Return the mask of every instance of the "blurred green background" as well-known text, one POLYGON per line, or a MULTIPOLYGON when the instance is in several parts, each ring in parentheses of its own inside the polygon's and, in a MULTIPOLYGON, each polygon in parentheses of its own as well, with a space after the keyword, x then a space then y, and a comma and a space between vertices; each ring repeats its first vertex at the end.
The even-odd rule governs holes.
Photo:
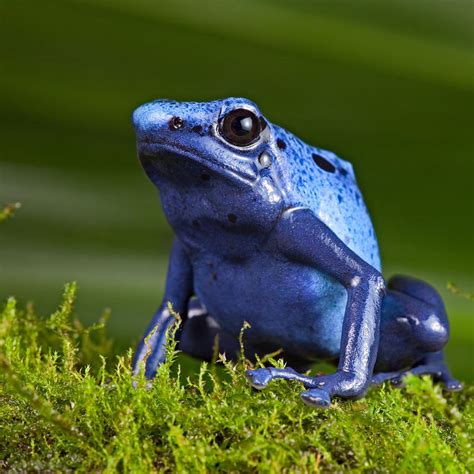
POLYGON ((54 309, 65 281, 77 280, 81 290, 76 312, 86 321, 96 320, 104 307, 112 308, 111 331, 120 347, 136 341, 161 299, 172 233, 163 216, 154 189, 143 174, 136 159, 130 113, 138 104, 152 99, 207 100, 235 95, 253 98, 270 120, 283 126, 310 143, 333 150, 353 163, 379 235, 386 276, 399 271, 427 278, 445 295, 452 324, 452 339, 447 351, 454 373, 465 380, 474 380, 472 356, 474 304, 445 290, 448 279, 467 291, 473 291, 473 89, 473 5, 471 1, 284 0, 117 0, 73 1, 1 0, 0 5, 0 202, 21 201, 23 206, 17 217, 0 227, 0 300, 14 294, 23 301, 32 300, 43 313, 54 309))

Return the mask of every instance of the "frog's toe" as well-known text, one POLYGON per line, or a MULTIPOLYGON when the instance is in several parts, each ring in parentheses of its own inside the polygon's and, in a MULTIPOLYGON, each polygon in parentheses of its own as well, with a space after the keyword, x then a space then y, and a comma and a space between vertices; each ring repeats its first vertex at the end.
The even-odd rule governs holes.
POLYGON ((453 378, 448 378, 443 380, 444 386, 443 388, 447 391, 451 391, 455 392, 456 391, 460 391, 463 389, 463 385, 460 381, 453 378))
POLYGON ((246 376, 252 386, 256 389, 260 390, 265 388, 272 379, 272 375, 270 370, 266 368, 258 368, 260 369, 250 370, 246 370, 246 376))
POLYGON ((329 393, 327 391, 319 389, 311 389, 306 391, 301 394, 301 398, 303 402, 312 407, 324 408, 328 408, 331 404, 329 393))
POLYGON ((390 382, 393 387, 400 388, 404 388, 406 384, 404 380, 407 374, 406 373, 402 373, 390 379, 390 382))

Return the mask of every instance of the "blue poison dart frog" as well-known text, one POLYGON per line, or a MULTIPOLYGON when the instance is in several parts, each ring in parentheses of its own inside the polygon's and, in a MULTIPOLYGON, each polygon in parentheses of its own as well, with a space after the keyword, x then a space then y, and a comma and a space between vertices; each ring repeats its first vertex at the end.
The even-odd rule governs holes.
POLYGON ((163 301, 147 329, 134 357, 134 374, 144 368, 146 377, 152 379, 165 356, 164 349, 167 329, 174 320, 168 309, 168 301, 182 317, 183 323, 177 335, 179 350, 203 360, 211 360, 216 340, 220 352, 232 359, 239 351, 239 334, 246 320, 252 326, 245 331, 245 352, 249 360, 281 349, 287 368, 266 367, 247 371, 246 376, 254 388, 263 389, 274 378, 302 381, 305 388, 300 397, 310 406, 330 406, 331 397, 358 398, 365 394, 369 386, 388 380, 400 386, 405 373, 430 374, 450 390, 460 390, 461 384, 451 377, 444 358, 443 349, 449 338, 449 324, 441 296, 428 284, 412 277, 395 276, 386 282, 382 275, 378 246, 373 226, 350 164, 331 152, 308 145, 289 132, 269 122, 253 102, 239 97, 205 103, 159 100, 140 106, 133 114, 139 158, 147 175, 158 188, 164 213, 175 234, 170 259, 163 301), (335 363, 337 370, 329 375, 311 376, 303 375, 316 360, 335 363))

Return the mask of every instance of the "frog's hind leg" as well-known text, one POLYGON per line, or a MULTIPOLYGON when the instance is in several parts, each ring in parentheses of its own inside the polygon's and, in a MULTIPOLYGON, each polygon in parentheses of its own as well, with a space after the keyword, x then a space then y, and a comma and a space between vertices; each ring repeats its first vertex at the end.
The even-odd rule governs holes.
POLYGON ((187 317, 179 336, 178 349, 187 354, 202 360, 211 361, 215 354, 216 350, 216 342, 218 345, 217 349, 220 354, 226 353, 227 358, 232 359, 240 352, 240 347, 238 339, 224 331, 208 312, 206 308, 197 297, 192 297, 189 303, 187 317))
MULTIPOLYGON (((240 358, 241 354, 241 349, 239 339, 234 335, 230 334, 220 327, 218 323, 208 312, 206 308, 197 297, 192 297, 188 306, 188 312, 182 329, 178 335, 178 349, 187 354, 202 360, 210 361, 215 357, 216 353, 225 354, 227 359, 236 360, 240 358)), ((244 340, 245 356, 250 361, 255 362, 269 353, 274 351, 275 349, 271 347, 257 347, 244 340)), ((307 361, 299 358, 292 357, 288 354, 282 354, 286 361, 294 366, 298 370, 303 372, 309 369, 311 364, 307 361)), ((288 369, 293 373, 297 373, 292 369, 288 369)))
POLYGON ((437 291, 427 283, 411 277, 395 276, 388 283, 388 290, 382 312, 380 344, 372 382, 376 385, 390 379, 394 385, 401 385, 405 375, 409 373, 417 375, 431 374, 435 380, 443 383, 448 390, 461 390, 462 384, 452 377, 444 359, 443 348, 449 337, 449 325, 443 301, 437 291))
POLYGON ((458 391, 463 388, 462 383, 458 380, 452 377, 445 361, 443 351, 427 354, 422 360, 410 369, 405 369, 397 371, 373 373, 372 382, 373 385, 378 385, 389 380, 394 386, 403 387, 403 378, 409 374, 418 375, 431 375, 434 381, 443 383, 446 390, 451 391, 458 391))
POLYGON ((444 388, 449 391, 458 391, 462 389, 462 383, 458 380, 453 378, 445 361, 444 354, 441 350, 439 352, 427 354, 419 363, 412 368, 400 374, 391 380, 392 384, 396 385, 403 385, 403 379, 407 374, 420 375, 431 375, 436 382, 440 382, 444 384, 444 388))

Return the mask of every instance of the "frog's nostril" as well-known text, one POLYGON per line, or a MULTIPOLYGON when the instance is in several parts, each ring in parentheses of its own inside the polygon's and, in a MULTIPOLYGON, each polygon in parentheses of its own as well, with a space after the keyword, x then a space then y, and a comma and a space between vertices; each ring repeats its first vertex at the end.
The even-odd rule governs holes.
POLYGON ((183 128, 184 124, 184 120, 181 118, 177 116, 175 116, 171 118, 169 122, 169 126, 170 130, 177 130, 183 128))

